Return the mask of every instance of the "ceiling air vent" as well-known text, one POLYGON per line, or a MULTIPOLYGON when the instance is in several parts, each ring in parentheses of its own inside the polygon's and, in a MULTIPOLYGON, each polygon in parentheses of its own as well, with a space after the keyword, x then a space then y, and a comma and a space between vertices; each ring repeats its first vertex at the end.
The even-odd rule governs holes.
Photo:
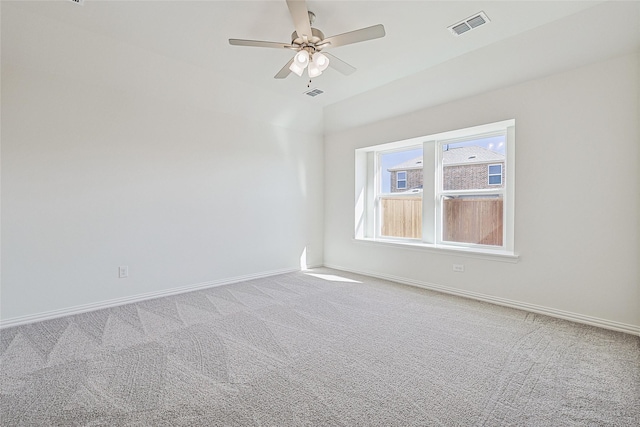
POLYGON ((473 29, 474 29, 491 21, 484 12, 480 12, 462 21, 448 27, 447 27, 454 35, 458 36, 473 29))
POLYGON ((311 97, 315 97, 325 92, 321 90, 316 88, 305 92, 303 93, 311 97))

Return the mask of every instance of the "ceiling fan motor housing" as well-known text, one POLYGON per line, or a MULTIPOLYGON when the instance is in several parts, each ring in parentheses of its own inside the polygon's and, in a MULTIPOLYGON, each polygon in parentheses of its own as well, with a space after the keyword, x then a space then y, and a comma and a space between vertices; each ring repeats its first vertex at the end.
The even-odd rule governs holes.
POLYGON ((292 40, 291 45, 298 45, 302 47, 306 47, 309 46, 313 47, 317 44, 321 42, 325 37, 323 33, 319 30, 315 28, 311 28, 312 32, 312 36, 308 38, 306 44, 302 37, 298 37, 297 32, 294 31, 291 36, 292 40))

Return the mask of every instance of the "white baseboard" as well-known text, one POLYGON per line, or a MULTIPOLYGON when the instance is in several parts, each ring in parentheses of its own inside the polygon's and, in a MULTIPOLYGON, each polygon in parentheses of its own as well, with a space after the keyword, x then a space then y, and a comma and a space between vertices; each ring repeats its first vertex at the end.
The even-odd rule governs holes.
MULTIPOLYGON (((640 326, 632 325, 552 308, 488 295, 415 280, 402 277, 352 269, 345 267, 326 263, 324 267, 365 275, 408 285, 464 297, 546 315, 567 320, 640 336, 640 326)), ((0 320, 0 329, 72 315, 146 300, 235 283, 299 271, 298 269, 283 269, 236 277, 184 286, 176 288, 109 300, 23 316, 0 320)), ((317 268, 321 266, 311 266, 307 269, 317 268)))
POLYGON ((161 297, 168 296, 219 286, 251 280, 268 277, 299 271, 299 269, 285 269, 240 276, 219 280, 206 282, 158 291, 119 298, 71 307, 29 315, 0 320, 0 329, 10 327, 62 317, 107 308, 128 304, 161 297))
POLYGON ((325 264, 325 267, 373 277, 408 285, 473 299, 508 307, 546 315, 553 317, 589 325, 640 336, 640 326, 633 325, 557 309, 488 295, 415 280, 396 276, 377 273, 369 271, 360 271, 332 264, 325 264))

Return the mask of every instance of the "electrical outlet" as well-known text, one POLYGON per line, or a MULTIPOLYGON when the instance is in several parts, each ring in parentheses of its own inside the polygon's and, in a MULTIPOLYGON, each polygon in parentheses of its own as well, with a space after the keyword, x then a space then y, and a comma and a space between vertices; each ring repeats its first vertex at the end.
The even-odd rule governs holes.
POLYGON ((128 266, 120 266, 118 272, 118 277, 121 278, 127 278, 128 276, 128 266))
POLYGON ((464 265, 460 264, 453 264, 453 271, 456 272, 464 272, 464 265))

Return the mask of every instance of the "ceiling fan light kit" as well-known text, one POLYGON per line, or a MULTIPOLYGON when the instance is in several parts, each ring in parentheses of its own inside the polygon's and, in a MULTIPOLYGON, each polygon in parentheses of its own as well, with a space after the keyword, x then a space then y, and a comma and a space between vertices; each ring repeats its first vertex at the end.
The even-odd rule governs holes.
POLYGON ((322 73, 329 65, 329 59, 324 55, 320 53, 311 54, 311 56, 307 50, 301 50, 294 56, 294 60, 289 67, 290 70, 299 76, 302 76, 305 68, 307 68, 309 77, 314 78, 322 74, 322 73))
POLYGON ((297 64, 296 61, 293 61, 291 65, 289 66, 289 70, 299 76, 302 76, 303 73, 305 68, 297 64))
POLYGON ((300 50, 295 56, 295 60, 296 64, 304 68, 308 65, 310 55, 309 55, 308 51, 304 50, 300 50))
POLYGON ((295 27, 290 44, 273 42, 237 39, 229 39, 230 45, 291 49, 297 51, 296 55, 273 77, 277 79, 286 78, 291 72, 302 77, 305 67, 310 78, 317 77, 330 66, 344 75, 350 75, 357 69, 332 55, 320 53, 321 50, 330 47, 336 47, 384 37, 385 33, 384 26, 380 24, 365 28, 325 38, 323 32, 311 26, 315 19, 315 13, 308 11, 305 0, 286 0, 295 27))
POLYGON ((317 65, 321 72, 327 69, 330 63, 329 59, 324 55, 323 54, 318 52, 314 55, 313 56, 313 62, 317 65))
POLYGON ((311 62, 309 65, 308 70, 308 74, 310 78, 314 78, 322 74, 322 72, 315 63, 311 62))

